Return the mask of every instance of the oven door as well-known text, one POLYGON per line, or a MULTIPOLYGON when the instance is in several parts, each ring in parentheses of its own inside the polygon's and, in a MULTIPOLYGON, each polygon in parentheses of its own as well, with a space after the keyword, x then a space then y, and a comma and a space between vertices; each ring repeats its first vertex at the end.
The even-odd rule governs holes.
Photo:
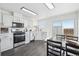
POLYGON ((24 41, 25 41, 25 35, 14 35, 14 43, 18 43, 24 41))

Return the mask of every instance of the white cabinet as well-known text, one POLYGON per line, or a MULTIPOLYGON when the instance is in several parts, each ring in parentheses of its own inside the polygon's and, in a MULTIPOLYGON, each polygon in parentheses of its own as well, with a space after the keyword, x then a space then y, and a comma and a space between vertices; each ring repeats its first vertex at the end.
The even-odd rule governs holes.
POLYGON ((17 22, 21 23, 25 22, 22 20, 24 20, 22 14, 16 13, 14 13, 14 18, 13 22, 17 22))
POLYGON ((25 42, 26 44, 30 42, 30 39, 29 32, 26 32, 25 35, 25 42))
POLYGON ((27 31, 25 34, 25 43, 28 43, 34 39, 34 37, 33 32, 27 31))
POLYGON ((3 26, 7 27, 11 27, 12 26, 13 16, 7 15, 3 15, 3 26))
POLYGON ((1 38, 1 52, 8 50, 13 48, 13 35, 11 34, 7 35, 2 35, 1 38))
POLYGON ((4 27, 8 27, 12 26, 12 22, 13 18, 12 13, 2 9, 0 11, 0 26, 4 27))
POLYGON ((20 18, 19 21, 21 23, 23 23, 23 18, 20 18))
POLYGON ((28 23, 28 22, 25 18, 24 20, 24 27, 27 27, 28 23))
POLYGON ((6 41, 6 43, 9 43, 7 44, 6 45, 6 50, 8 50, 12 48, 13 48, 13 39, 10 37, 8 37, 6 41))
POLYGON ((20 17, 15 17, 14 15, 14 19, 13 22, 23 23, 24 21, 24 19, 20 17))
POLYGON ((19 22, 19 18, 14 16, 14 18, 13 22, 19 22))
POLYGON ((30 40, 32 41, 34 39, 34 35, 32 31, 30 31, 30 40))
POLYGON ((1 52, 5 51, 6 49, 6 45, 5 47, 6 43, 6 42, 4 38, 2 39, 1 37, 1 52))

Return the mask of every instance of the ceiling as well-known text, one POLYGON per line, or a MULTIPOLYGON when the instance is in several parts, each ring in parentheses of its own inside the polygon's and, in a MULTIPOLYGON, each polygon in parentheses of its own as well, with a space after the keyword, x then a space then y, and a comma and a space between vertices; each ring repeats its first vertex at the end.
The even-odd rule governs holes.
POLYGON ((75 11, 79 9, 79 4, 77 3, 53 3, 55 7, 55 8, 51 10, 47 8, 44 4, 45 3, 0 3, 0 8, 14 12, 18 12, 23 14, 27 16, 28 17, 38 17, 36 18, 40 19, 48 17, 57 15, 66 13, 75 11), (33 11, 37 13, 38 15, 35 16, 30 14, 27 12, 25 12, 20 9, 22 7, 28 8, 28 9, 33 11))

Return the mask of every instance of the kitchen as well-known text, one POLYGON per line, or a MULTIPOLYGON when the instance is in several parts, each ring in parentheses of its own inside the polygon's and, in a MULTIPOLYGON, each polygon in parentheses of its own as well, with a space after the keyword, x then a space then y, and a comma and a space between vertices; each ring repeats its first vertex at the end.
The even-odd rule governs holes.
MULTIPOLYGON (((14 11, 16 12, 7 10, 4 8, 5 9, 1 8, 0 9, 0 47, 1 45, 0 49, 0 53, 2 54, 7 51, 10 50, 11 50, 18 47, 23 45, 26 44, 27 44, 34 41, 35 40, 39 40, 43 38, 44 40, 44 37, 40 35, 43 33, 45 33, 40 30, 39 29, 36 25, 33 24, 33 17, 26 16, 26 14, 25 12, 20 9, 20 8, 24 6, 19 6, 19 8, 18 6, 19 10, 21 10, 21 12, 18 12, 14 11), (40 37, 39 38, 39 39, 36 38, 40 37), (25 14, 23 14, 24 12, 25 14)), ((14 6, 14 5, 15 4, 11 5, 14 6)), ((9 9, 8 5, 7 6, 9 9)), ((15 5, 17 5, 16 3, 15 5)), ((18 5, 20 5, 19 3, 18 5)), ((6 4, 5 5, 6 7, 6 4)))
MULTIPOLYGON (((30 27, 31 24, 28 22, 31 20, 26 20, 24 21, 23 15, 15 12, 16 13, 13 13, 6 11, 2 9, 0 9, 0 26, 1 24, 0 29, 0 36, 1 50, 0 51, 2 52, 6 51, 10 49, 13 49, 15 47, 20 46, 20 45, 29 43, 29 42, 35 38, 31 37, 34 35, 31 35, 31 30, 30 32, 31 29, 27 27, 30 27), (24 24, 24 22, 25 22, 25 23, 24 24), (27 23, 28 23, 28 24, 27 25, 27 23)), ((25 19, 26 19, 26 18, 25 17, 25 19)))

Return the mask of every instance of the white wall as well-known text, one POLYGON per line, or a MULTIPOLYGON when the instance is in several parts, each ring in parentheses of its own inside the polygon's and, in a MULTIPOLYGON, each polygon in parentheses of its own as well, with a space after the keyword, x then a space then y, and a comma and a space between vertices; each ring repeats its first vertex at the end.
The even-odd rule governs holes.
POLYGON ((47 38, 50 38, 52 34, 51 32, 52 30, 52 20, 45 19, 43 20, 39 20, 38 23, 39 28, 43 29, 42 30, 42 31, 47 32, 47 38))

